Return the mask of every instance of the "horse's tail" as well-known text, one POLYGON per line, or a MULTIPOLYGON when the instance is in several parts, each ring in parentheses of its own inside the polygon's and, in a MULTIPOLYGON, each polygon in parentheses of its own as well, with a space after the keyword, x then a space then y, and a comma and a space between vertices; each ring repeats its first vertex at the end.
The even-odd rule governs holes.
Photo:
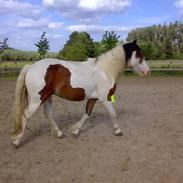
POLYGON ((29 65, 27 66, 25 66, 21 71, 19 75, 16 83, 15 96, 13 110, 13 118, 15 125, 14 130, 12 134, 12 137, 19 135, 22 131, 23 128, 22 123, 22 116, 24 115, 24 111, 28 104, 28 96, 27 89, 25 83, 25 78, 26 74, 30 67, 29 65))

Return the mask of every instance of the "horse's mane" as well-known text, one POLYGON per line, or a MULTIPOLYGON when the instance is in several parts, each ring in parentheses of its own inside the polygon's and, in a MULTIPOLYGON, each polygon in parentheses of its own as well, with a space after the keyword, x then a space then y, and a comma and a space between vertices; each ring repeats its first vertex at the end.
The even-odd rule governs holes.
POLYGON ((114 48, 101 55, 97 57, 96 62, 97 67, 98 67, 104 71, 108 78, 111 78, 112 81, 116 81, 117 76, 119 72, 119 71, 123 69, 125 65, 125 53, 123 48, 121 44, 119 45, 118 45, 114 48))
POLYGON ((100 55, 96 57, 96 62, 97 62, 101 59, 106 57, 112 54, 113 51, 117 49, 117 48, 121 46, 121 47, 124 46, 120 43, 118 43, 117 46, 109 50, 104 53, 103 53, 100 55))
POLYGON ((119 47, 123 47, 124 46, 120 43, 118 43, 117 46, 109 50, 104 53, 103 53, 100 55, 96 57, 92 58, 87 58, 86 62, 93 62, 97 63, 103 60, 109 59, 111 56, 111 59, 116 56, 115 55, 113 52, 117 52, 116 51, 119 47))

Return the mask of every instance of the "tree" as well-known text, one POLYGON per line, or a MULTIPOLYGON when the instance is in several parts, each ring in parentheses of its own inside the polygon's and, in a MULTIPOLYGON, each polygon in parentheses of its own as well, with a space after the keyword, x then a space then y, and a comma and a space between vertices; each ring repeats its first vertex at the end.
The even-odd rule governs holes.
POLYGON ((87 57, 95 57, 96 55, 95 51, 95 47, 93 41, 90 36, 87 32, 80 32, 74 31, 74 32, 70 34, 69 39, 64 46, 64 48, 59 52, 59 56, 58 57, 65 60, 79 61, 83 61, 87 59, 87 57))
POLYGON ((8 38, 3 38, 5 39, 1 42, 0 43, 0 52, 1 52, 6 49, 8 49, 8 43, 7 45, 8 38))
POLYGON ((42 56, 43 56, 48 52, 49 48, 49 42, 46 37, 46 32, 43 32, 42 36, 41 34, 41 39, 37 42, 39 43, 35 43, 35 45, 38 49, 38 53, 42 56))
POLYGON ((176 22, 162 25, 155 25, 148 27, 135 29, 129 32, 128 36, 127 41, 133 41, 131 40, 137 39, 140 45, 145 51, 146 57, 150 59, 179 59, 183 57, 182 55, 183 51, 183 24, 182 22, 174 21, 176 22))
POLYGON ((104 45, 100 42, 94 42, 94 52, 96 56, 98 56, 102 54, 103 52, 104 54, 104 45))
POLYGON ((165 48, 166 58, 169 59, 173 58, 173 50, 172 43, 170 39, 167 39, 164 44, 165 44, 165 48))
POLYGON ((154 54, 153 56, 154 52, 152 45, 148 43, 149 44, 143 44, 142 43, 141 48, 146 60, 150 60, 150 59, 154 58, 154 54))
POLYGON ((117 42, 119 42, 119 40, 120 36, 118 35, 113 31, 105 31, 104 35, 103 36, 102 41, 101 41, 103 45, 103 50, 104 48, 103 52, 105 52, 109 50, 110 50, 116 46, 117 42))

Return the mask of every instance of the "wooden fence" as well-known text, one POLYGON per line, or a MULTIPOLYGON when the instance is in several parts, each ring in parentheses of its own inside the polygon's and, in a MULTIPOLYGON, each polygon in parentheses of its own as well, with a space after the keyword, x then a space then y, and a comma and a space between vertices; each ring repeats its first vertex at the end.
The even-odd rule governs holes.
POLYGON ((8 77, 17 76, 20 72, 22 68, 0 68, 0 77, 8 77))
MULTIPOLYGON (((148 63, 152 72, 155 71, 170 72, 174 71, 172 72, 183 72, 183 60, 179 61, 181 60, 166 60, 162 61, 148 61, 148 63)), ((10 77, 17 76, 20 72, 22 68, 18 67, 11 67, 13 68, 7 67, 3 67, 5 68, 0 68, 0 77, 10 77)), ((124 70, 128 72, 133 71, 130 69, 129 69, 124 70)))

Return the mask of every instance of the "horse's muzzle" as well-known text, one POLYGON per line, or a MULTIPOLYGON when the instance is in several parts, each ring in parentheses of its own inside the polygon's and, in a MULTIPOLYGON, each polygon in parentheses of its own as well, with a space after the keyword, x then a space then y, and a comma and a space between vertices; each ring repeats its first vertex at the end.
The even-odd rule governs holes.
POLYGON ((140 76, 145 77, 150 77, 151 73, 151 71, 149 70, 146 72, 142 71, 141 73, 140 71, 140 76))

